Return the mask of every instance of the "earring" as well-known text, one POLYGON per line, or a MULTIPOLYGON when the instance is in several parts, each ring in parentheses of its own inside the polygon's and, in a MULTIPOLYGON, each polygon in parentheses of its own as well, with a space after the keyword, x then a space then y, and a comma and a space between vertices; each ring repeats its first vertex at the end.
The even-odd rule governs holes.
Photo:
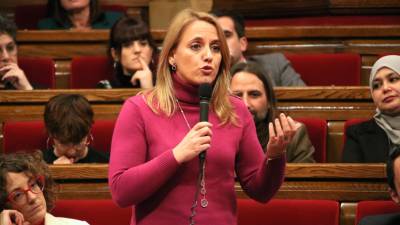
POLYGON ((172 71, 176 71, 177 68, 175 64, 172 64, 171 67, 172 71))
POLYGON ((118 61, 116 60, 114 60, 113 67, 115 70, 117 67, 118 61))

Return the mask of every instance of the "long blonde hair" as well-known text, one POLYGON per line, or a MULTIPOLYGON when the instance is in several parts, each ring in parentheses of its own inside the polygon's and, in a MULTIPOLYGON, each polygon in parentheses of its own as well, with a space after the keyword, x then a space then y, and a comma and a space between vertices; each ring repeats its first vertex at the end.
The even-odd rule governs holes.
POLYGON ((185 9, 176 15, 170 25, 164 40, 161 53, 160 52, 156 84, 155 88, 146 95, 147 103, 152 110, 156 113, 162 112, 168 116, 171 116, 177 109, 176 101, 177 101, 173 87, 171 68, 168 60, 180 42, 181 37, 187 26, 196 21, 204 21, 211 24, 216 28, 218 37, 221 43, 220 49, 222 58, 216 79, 212 95, 211 107, 216 113, 222 124, 231 123, 236 124, 236 120, 237 116, 234 112, 233 107, 229 100, 229 91, 228 91, 230 79, 229 68, 230 68, 229 57, 229 50, 222 30, 214 17, 209 14, 202 12, 197 12, 190 9, 185 9))

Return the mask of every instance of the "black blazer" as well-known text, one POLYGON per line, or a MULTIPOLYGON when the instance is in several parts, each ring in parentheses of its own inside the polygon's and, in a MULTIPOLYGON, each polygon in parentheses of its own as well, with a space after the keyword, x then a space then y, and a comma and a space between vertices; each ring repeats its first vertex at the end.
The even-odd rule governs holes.
POLYGON ((352 163, 384 163, 388 160, 389 152, 389 141, 387 136, 384 130, 376 123, 374 119, 372 119, 365 122, 351 126, 345 131, 346 138, 346 142, 344 146, 343 158, 343 162, 352 163))

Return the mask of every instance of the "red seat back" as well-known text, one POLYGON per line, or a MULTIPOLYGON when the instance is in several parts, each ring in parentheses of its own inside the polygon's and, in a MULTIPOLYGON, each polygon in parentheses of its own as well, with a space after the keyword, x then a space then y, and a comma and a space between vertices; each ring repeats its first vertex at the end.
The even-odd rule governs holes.
POLYGON ((315 161, 319 163, 323 163, 326 162, 326 146, 328 129, 326 120, 317 118, 296 118, 296 122, 297 121, 304 123, 307 129, 308 135, 309 133, 310 140, 313 145, 315 149, 314 156, 315 161))
MULTIPOLYGON (((37 149, 47 149, 47 140, 48 136, 45 129, 43 121, 5 121, 3 125, 3 149, 4 153, 9 153, 18 151, 22 150, 27 151, 33 151, 37 149)), ((109 152, 111 147, 111 142, 115 121, 113 120, 96 120, 92 128, 93 142, 90 144, 97 150, 102 151, 109 152)))
POLYGON ((130 224, 132 209, 131 207, 124 208, 120 208, 113 203, 111 199, 80 199, 78 200, 57 200, 56 205, 53 211, 51 212, 54 216, 70 218, 86 221, 91 225, 99 225, 122 224, 120 225, 126 224, 126 225, 130 224))
POLYGON ((107 56, 83 56, 81 57, 74 57, 71 62, 71 66, 70 87, 73 88, 95 88, 97 83, 101 80, 105 80, 106 79, 111 80, 113 76, 113 70, 112 65, 110 61, 107 56))
POLYGON ((31 58, 23 57, 18 57, 18 63, 19 67, 24 71, 28 79, 31 84, 36 85, 40 88, 55 88, 55 65, 54 61, 50 58, 38 57, 31 58))
POLYGON ((362 201, 358 202, 356 210, 356 214, 355 225, 357 225, 363 217, 371 215, 385 214, 390 213, 400 212, 400 206, 395 203, 392 201, 377 200, 375 201, 362 201))
POLYGON ((330 200, 287 200, 275 199, 266 204, 262 204, 250 199, 238 199, 238 225, 289 225, 293 224, 300 225, 339 225, 339 206, 338 202, 330 200))
POLYGON ((286 56, 291 63, 294 69, 300 74, 303 81, 309 86, 323 86, 327 85, 348 86, 356 86, 360 85, 361 69, 361 58, 359 54, 351 53, 337 53, 333 54, 323 53, 313 53, 309 54, 286 54, 286 56))
MULTIPOLYGON (((27 5, 19 5, 15 7, 15 21, 17 26, 19 30, 28 29, 37 29, 39 20, 40 20, 47 17, 47 6, 42 4, 29 4, 27 5)), ((106 11, 115 11, 124 13, 127 11, 127 7, 120 5, 102 5, 101 8, 106 11)))

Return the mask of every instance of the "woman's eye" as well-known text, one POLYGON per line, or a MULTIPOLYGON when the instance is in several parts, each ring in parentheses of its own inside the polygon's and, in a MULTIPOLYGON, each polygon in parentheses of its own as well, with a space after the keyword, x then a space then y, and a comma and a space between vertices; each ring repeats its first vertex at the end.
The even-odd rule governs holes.
POLYGON ((388 80, 392 83, 397 82, 400 78, 396 76, 392 77, 388 80))
POLYGON ((190 47, 192 50, 197 50, 201 49, 201 45, 197 43, 192 44, 190 47))
POLYGON ((374 90, 379 89, 381 85, 379 84, 381 83, 373 83, 372 86, 373 91, 374 90))
POLYGON ((216 44, 214 45, 212 45, 211 48, 213 52, 220 52, 220 46, 216 44))
POLYGON ((146 40, 140 40, 139 43, 141 46, 146 46, 150 43, 146 40))

